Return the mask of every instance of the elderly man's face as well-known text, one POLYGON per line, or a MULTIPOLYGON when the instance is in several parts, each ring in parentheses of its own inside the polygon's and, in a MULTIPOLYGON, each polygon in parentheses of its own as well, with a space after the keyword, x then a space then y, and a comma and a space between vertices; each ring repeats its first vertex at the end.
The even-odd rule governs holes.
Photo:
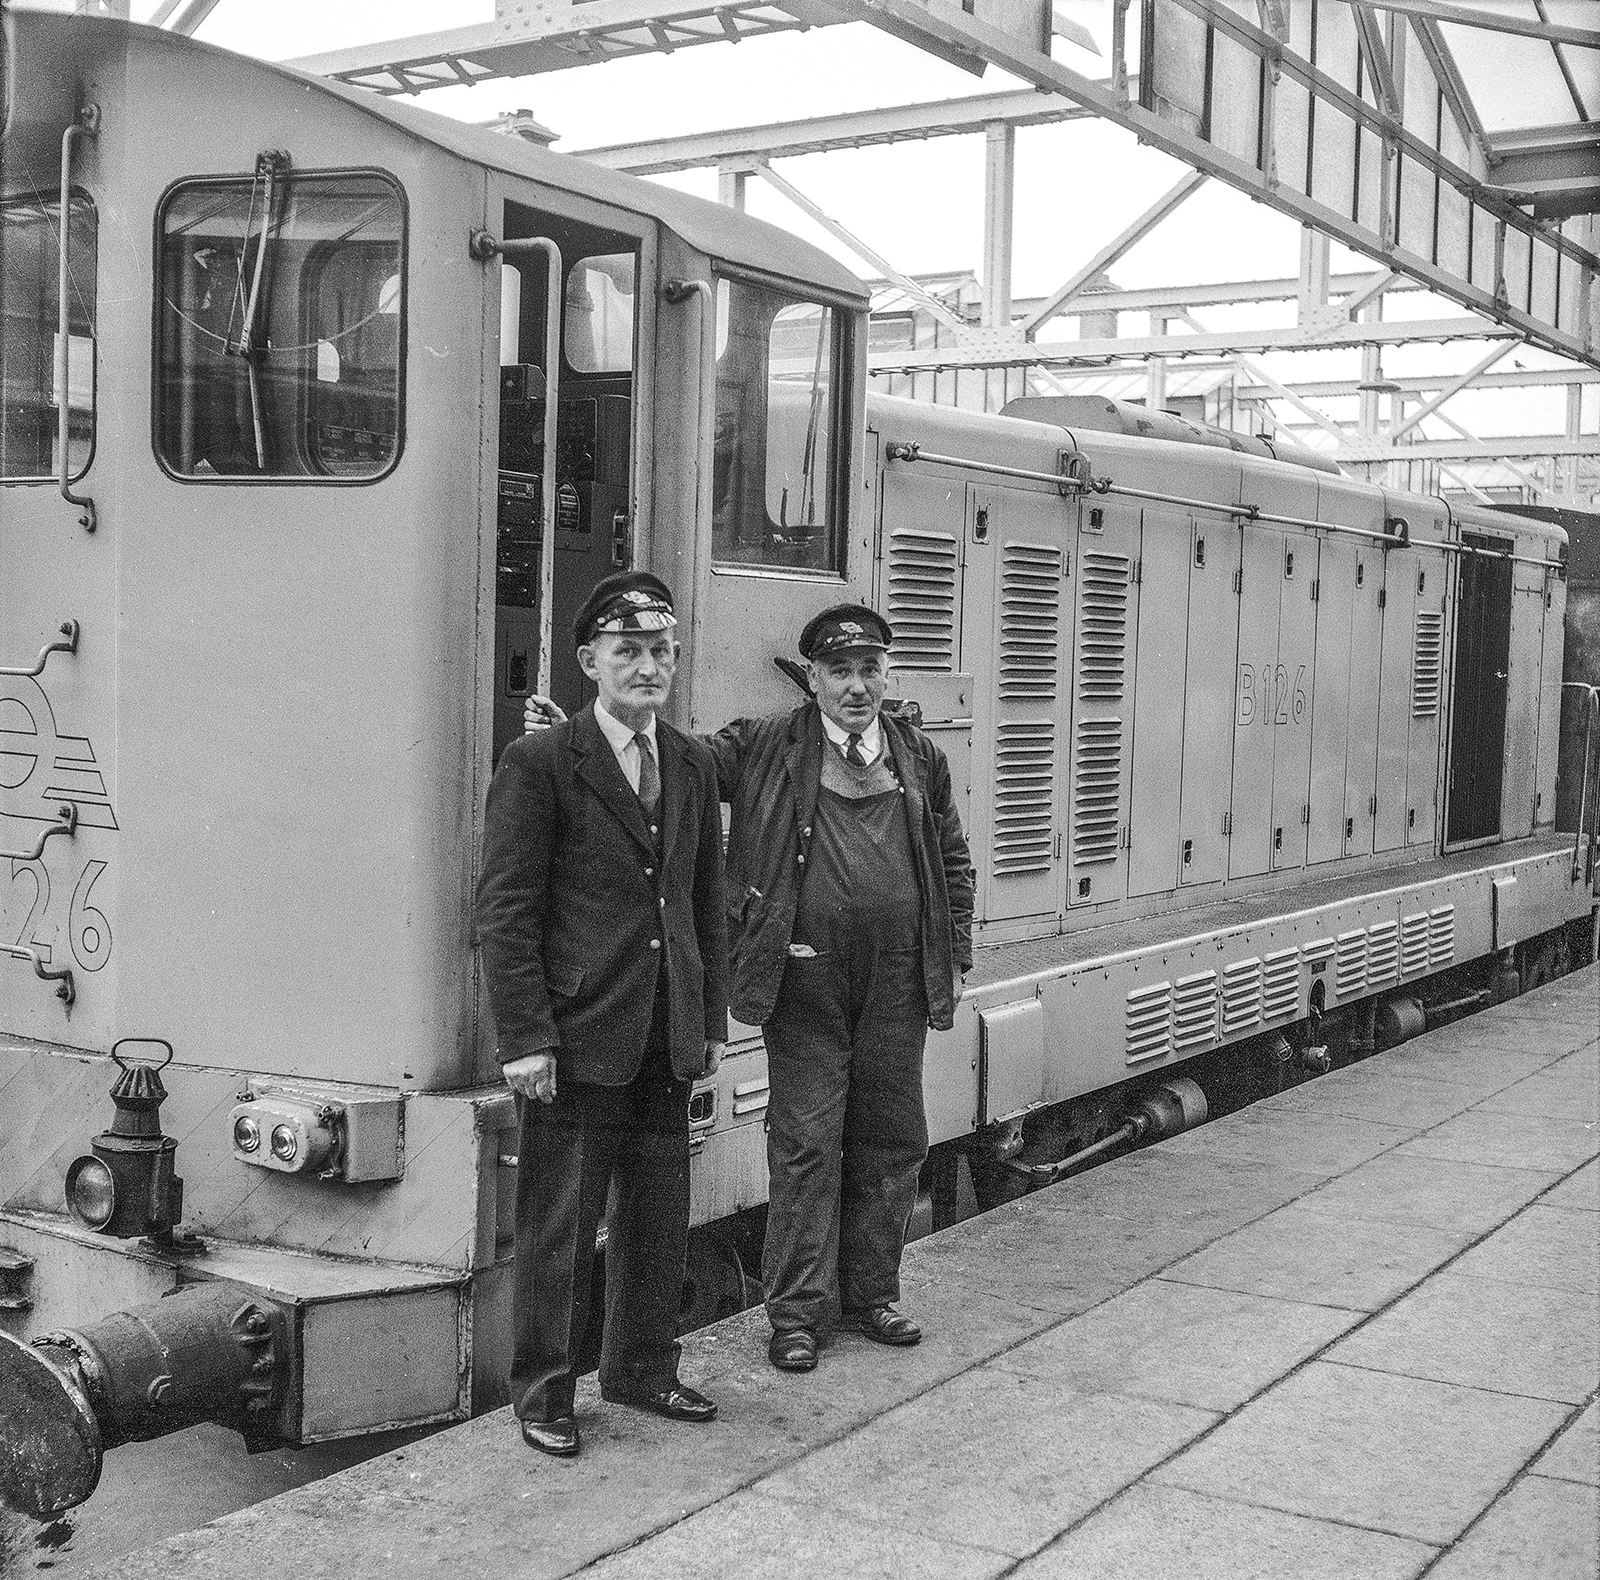
POLYGON ((600 703, 619 721, 640 728, 645 721, 642 715, 657 713, 666 702, 680 649, 670 630, 639 633, 601 633, 577 652, 581 671, 598 686, 600 703))
POLYGON ((862 733, 878 714, 884 694, 887 675, 885 653, 876 649, 857 649, 838 652, 809 663, 810 685, 825 716, 849 733, 862 733))

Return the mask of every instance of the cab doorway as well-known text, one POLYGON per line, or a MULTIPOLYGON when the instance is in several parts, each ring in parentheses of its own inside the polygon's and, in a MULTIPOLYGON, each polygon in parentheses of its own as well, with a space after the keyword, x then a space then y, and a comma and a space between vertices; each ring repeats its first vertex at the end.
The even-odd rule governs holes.
POLYGON ((499 393, 495 648, 494 758, 522 731, 524 699, 532 692, 548 693, 571 715, 594 695, 578 667, 570 634, 571 620, 598 580, 633 563, 633 464, 640 238, 507 202, 503 235, 507 240, 545 236, 560 250, 562 276, 559 367, 553 382, 545 365, 548 255, 522 251, 501 264, 501 360, 499 393), (553 524, 553 579, 550 674, 539 674, 541 567, 547 527, 543 517, 544 429, 547 389, 557 385, 556 501, 553 524))
POLYGON ((1512 565, 1508 541, 1466 532, 1463 545, 1487 552, 1460 555, 1448 790, 1446 845, 1455 846, 1496 837, 1500 834, 1508 685, 1512 590, 1512 565))

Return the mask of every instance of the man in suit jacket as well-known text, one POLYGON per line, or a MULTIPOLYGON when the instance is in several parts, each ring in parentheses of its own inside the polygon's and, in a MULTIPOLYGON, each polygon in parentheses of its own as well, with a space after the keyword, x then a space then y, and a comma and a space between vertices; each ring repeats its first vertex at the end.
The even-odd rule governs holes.
POLYGON ((691 1080, 714 1071, 726 1038, 727 951, 721 882, 721 833, 716 772, 706 747, 656 717, 668 694, 678 653, 670 591, 647 572, 626 572, 599 582, 573 624, 580 666, 599 691, 597 702, 554 729, 516 740, 506 749, 489 791, 476 916, 504 1076, 517 1096, 520 1127, 510 1389, 525 1441, 546 1452, 569 1456, 580 1449, 573 1408, 578 1350, 588 1317, 592 1254, 609 1189, 616 1187, 606 1249, 606 1305, 600 1375, 602 1396, 684 1421, 709 1421, 717 1406, 677 1378, 676 1319, 684 1273, 689 1203, 687 1103, 691 1080))

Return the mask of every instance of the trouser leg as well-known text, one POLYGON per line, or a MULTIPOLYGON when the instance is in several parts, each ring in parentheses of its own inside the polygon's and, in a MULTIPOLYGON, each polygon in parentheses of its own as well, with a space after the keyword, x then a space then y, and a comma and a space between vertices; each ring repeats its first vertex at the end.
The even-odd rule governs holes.
POLYGON ((676 1376, 679 1353, 676 1330, 685 1267, 689 1208, 688 1083, 671 1077, 664 1058, 626 1089, 629 1130, 618 1150, 608 1222, 605 1329, 600 1372, 602 1390, 623 1392, 666 1388, 676 1376))
POLYGON ((603 1123, 606 1089, 574 1085, 563 1085, 554 1104, 517 1097, 520 1122, 512 1305, 513 1353, 509 1382, 511 1400, 518 1418, 541 1421, 572 1414, 578 1350, 587 1323, 594 1244, 610 1174, 614 1128, 603 1123))
POLYGON ((898 1274, 908 1221, 915 1205, 920 1167, 927 1154, 928 1139, 922 1087, 922 1068, 927 1016, 920 950, 880 951, 852 1039, 848 1100, 844 1122, 838 1277, 841 1304, 850 1309, 900 1300, 898 1274))
POLYGON ((763 1260, 767 1313, 774 1328, 819 1327, 831 1321, 837 1302, 840 1169, 849 1056, 843 1007, 826 958, 790 963, 774 1014, 763 1027, 768 1057, 769 1083, 768 1127, 769 1205, 763 1260))

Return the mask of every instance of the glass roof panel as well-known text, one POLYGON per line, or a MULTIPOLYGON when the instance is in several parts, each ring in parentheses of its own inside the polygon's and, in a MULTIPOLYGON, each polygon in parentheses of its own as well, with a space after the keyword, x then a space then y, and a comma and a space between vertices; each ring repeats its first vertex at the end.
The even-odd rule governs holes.
MULTIPOLYGON (((1574 124, 1581 120, 1554 48, 1540 39, 1441 22, 1440 34, 1454 57, 1463 80, 1487 131, 1492 134, 1521 128, 1574 124)), ((1562 51, 1591 116, 1600 115, 1600 51, 1568 45, 1562 51)), ((1589 0, 1576 4, 1544 0, 1549 23, 1595 30, 1600 9, 1589 0)), ((1491 5, 1475 4, 1475 8, 1538 24, 1540 17, 1531 0, 1497 0, 1491 5)))

